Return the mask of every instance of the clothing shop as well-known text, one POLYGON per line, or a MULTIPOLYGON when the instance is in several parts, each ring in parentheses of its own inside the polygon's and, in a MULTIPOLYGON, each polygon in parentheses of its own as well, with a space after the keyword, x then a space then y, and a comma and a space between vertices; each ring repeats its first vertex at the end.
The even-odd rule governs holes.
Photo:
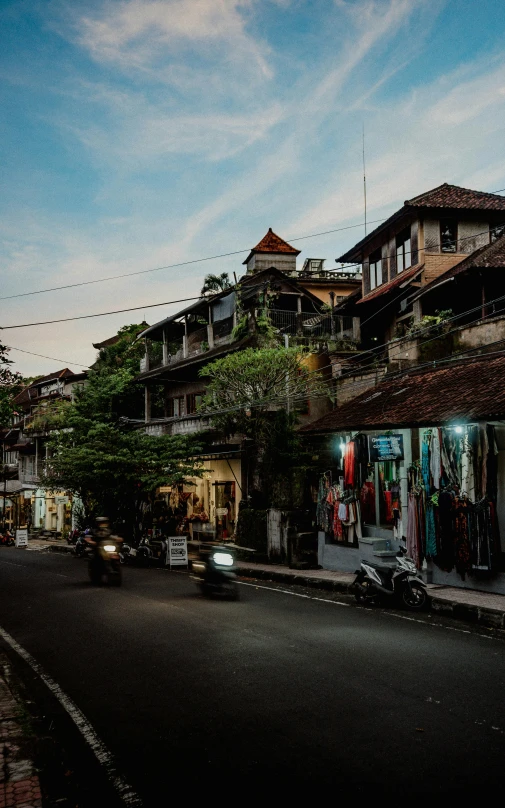
POLYGON ((505 356, 480 356, 473 359, 394 376, 301 430, 322 461, 317 497, 318 559, 322 568, 353 572, 363 560, 393 565, 399 541, 406 543, 408 554, 429 583, 505 594, 505 399, 504 394, 505 356))
POLYGON ((333 434, 330 439, 330 467, 320 475, 317 497, 316 520, 319 531, 319 562, 324 568, 354 572, 362 559, 376 560, 393 558, 403 536, 403 516, 407 513, 408 496, 406 468, 410 462, 410 430, 364 431, 333 434))

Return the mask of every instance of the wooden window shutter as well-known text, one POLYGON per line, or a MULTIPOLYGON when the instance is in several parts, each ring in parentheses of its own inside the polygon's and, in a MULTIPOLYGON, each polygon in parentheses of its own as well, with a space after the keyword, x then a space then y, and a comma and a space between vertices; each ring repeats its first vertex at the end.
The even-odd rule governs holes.
POLYGON ((411 260, 411 265, 413 266, 417 265, 419 261, 418 238, 418 222, 416 221, 411 224, 411 253, 412 251, 411 260))
POLYGON ((392 237, 389 243, 389 279, 392 280, 397 274, 396 251, 396 237, 392 237))
POLYGON ((367 257, 363 262, 362 268, 363 284, 363 296, 367 295, 371 291, 370 286, 370 273, 369 258, 367 257))

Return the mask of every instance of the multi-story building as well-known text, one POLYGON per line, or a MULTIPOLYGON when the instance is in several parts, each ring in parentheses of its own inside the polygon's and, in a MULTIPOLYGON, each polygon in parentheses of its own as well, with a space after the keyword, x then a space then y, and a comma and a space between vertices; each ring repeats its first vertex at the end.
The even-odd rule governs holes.
MULTIPOLYGON (((248 491, 249 481, 242 437, 238 435, 226 440, 212 429, 212 420, 198 409, 206 388, 206 379, 200 375, 201 369, 214 359, 256 344, 266 323, 275 329, 281 345, 302 344, 312 349, 307 359, 312 370, 321 369, 330 379, 328 351, 339 346, 343 349, 359 339, 358 319, 334 314, 333 308, 361 286, 361 276, 357 272, 325 270, 323 259, 307 259, 300 271, 297 266, 298 251, 270 230, 245 260, 246 272, 237 285, 218 294, 202 298, 190 306, 146 329, 139 337, 145 339, 146 349, 137 381, 145 385, 145 430, 151 434, 187 434, 206 431, 210 436, 204 463, 207 470, 202 480, 195 479, 188 502, 188 513, 191 517, 203 512, 206 518, 198 520, 201 531, 227 537, 233 532, 240 500, 248 491), (152 394, 161 387, 163 396, 152 394)), ((298 415, 303 424, 324 414, 330 406, 329 400, 307 401, 298 415)))
POLYGON ((72 401, 77 389, 85 385, 87 376, 85 372, 77 374, 66 368, 37 379, 21 391, 14 399, 16 410, 11 427, 2 430, 1 436, 4 466, 7 471, 5 482, 6 500, 5 516, 7 525, 15 528, 25 523, 32 528, 58 533, 70 529, 72 522, 72 496, 67 492, 48 492, 39 487, 40 476, 48 451, 47 441, 51 431, 57 429, 61 413, 60 408, 72 401))

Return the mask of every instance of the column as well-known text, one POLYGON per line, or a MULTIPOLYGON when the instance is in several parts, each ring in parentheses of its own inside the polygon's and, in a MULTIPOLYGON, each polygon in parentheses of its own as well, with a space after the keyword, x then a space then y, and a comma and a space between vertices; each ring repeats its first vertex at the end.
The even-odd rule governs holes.
POLYGON ((212 309, 209 304, 208 313, 208 323, 207 330, 209 350, 212 350, 214 347, 214 335, 212 317, 212 309))
POLYGON ((183 358, 187 358, 188 354, 188 330, 187 315, 185 315, 184 320, 184 324, 183 347, 183 358))
POLYGON ((163 330, 163 348, 162 361, 164 366, 169 364, 168 363, 168 351, 167 332, 165 327, 163 330))
POLYGON ((151 391, 147 385, 145 385, 145 422, 148 423, 151 419, 151 391))

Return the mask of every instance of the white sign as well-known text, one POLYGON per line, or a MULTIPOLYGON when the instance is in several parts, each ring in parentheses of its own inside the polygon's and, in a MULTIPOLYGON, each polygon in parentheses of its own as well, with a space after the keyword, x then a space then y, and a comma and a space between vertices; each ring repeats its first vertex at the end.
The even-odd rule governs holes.
POLYGON ((227 515, 228 511, 228 509, 226 508, 216 508, 216 514, 219 518, 220 517, 227 515))
POLYGON ((169 543, 169 563, 170 567, 177 565, 188 565, 188 559, 187 540, 186 536, 177 536, 175 537, 169 537, 168 541, 169 543))
POLYGON ((70 501, 68 496, 55 496, 55 504, 66 504, 70 501))
POLYGON ((172 486, 160 486, 159 489, 159 493, 171 493, 172 489, 172 486))
POLYGON ((28 545, 28 529, 17 529, 16 532, 15 547, 23 547, 28 545))

